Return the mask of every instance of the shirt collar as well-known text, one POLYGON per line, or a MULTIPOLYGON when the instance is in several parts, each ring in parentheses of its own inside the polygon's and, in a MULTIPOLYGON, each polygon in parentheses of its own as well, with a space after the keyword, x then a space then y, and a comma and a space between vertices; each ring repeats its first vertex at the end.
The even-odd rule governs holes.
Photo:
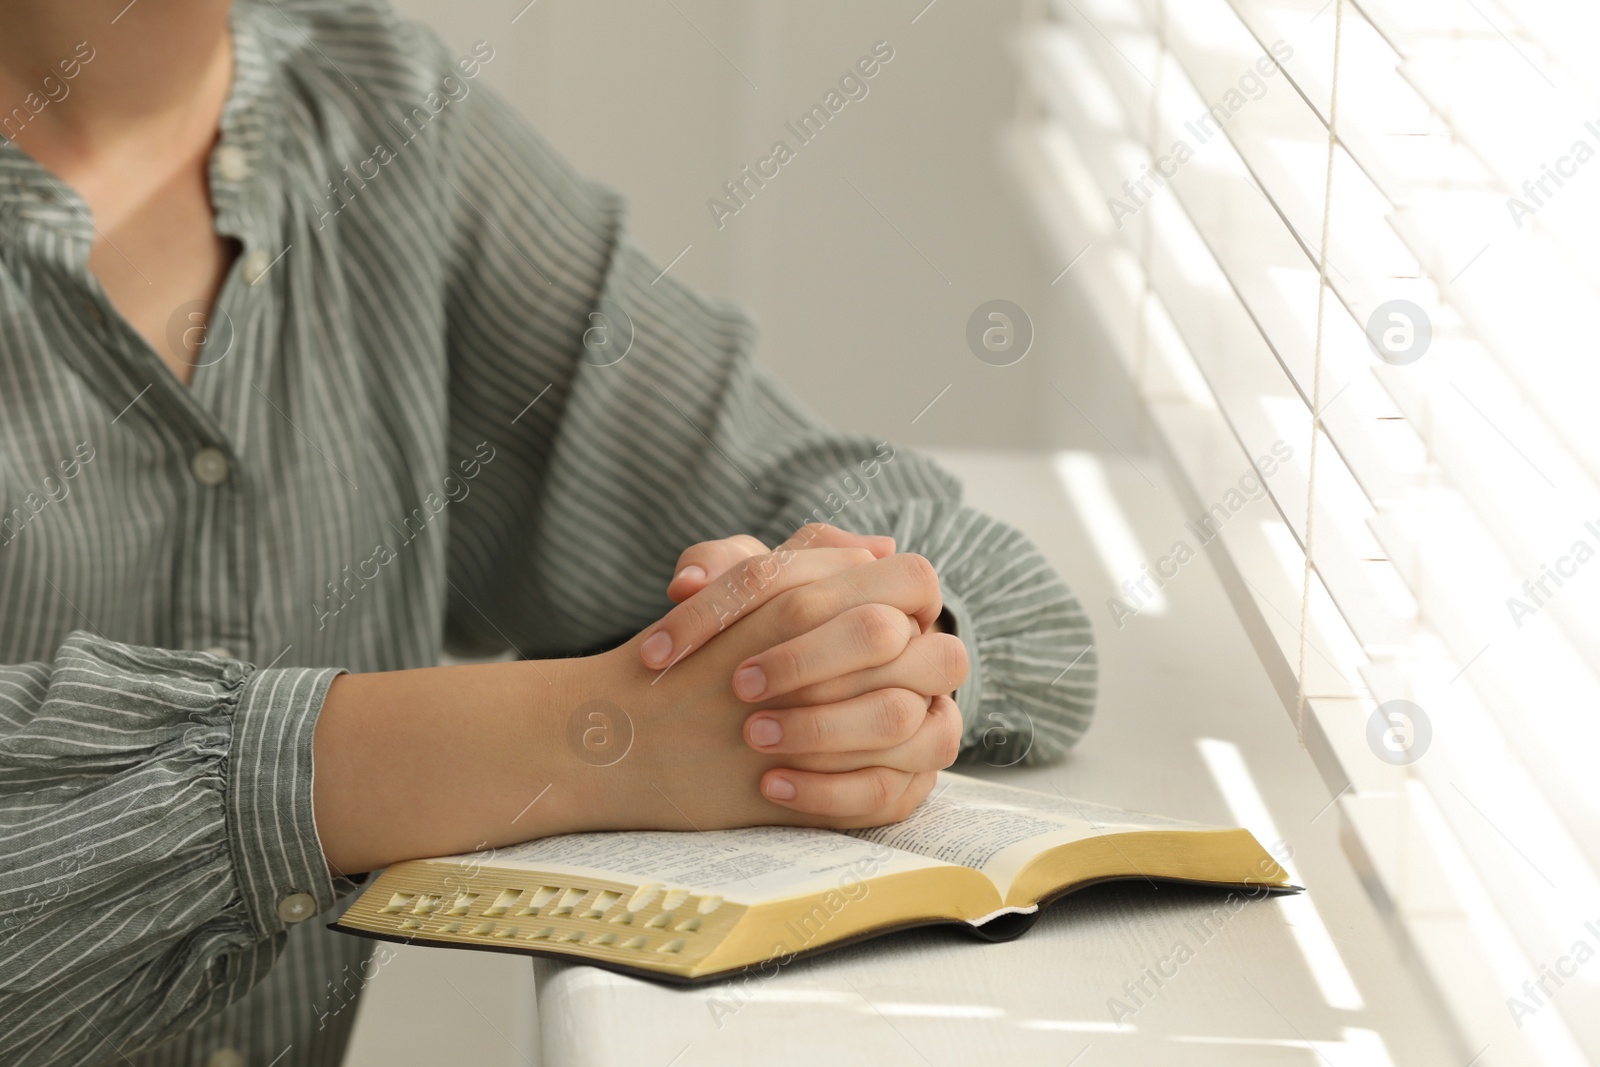
POLYGON ((271 5, 262 5, 249 0, 236 0, 231 11, 234 53, 233 83, 219 122, 220 135, 210 161, 211 190, 219 230, 238 232, 245 228, 243 216, 260 217, 263 202, 271 198, 270 191, 280 185, 287 109, 284 102, 285 55, 304 42, 291 39, 298 31, 271 5))
POLYGON ((78 236, 91 237, 93 232, 85 203, 75 191, 35 161, 11 140, 0 137, 0 222, 21 216, 36 219, 78 236))
MULTIPOLYGON (((237 232, 246 228, 249 219, 261 217, 262 202, 279 175, 284 134, 283 61, 293 28, 281 18, 281 29, 272 25, 270 12, 252 0, 237 0, 230 15, 234 57, 232 81, 219 123, 220 135, 210 158, 210 182, 219 231, 237 232)), ((77 193, 8 138, 0 134, 0 218, 18 216, 46 224, 88 241, 93 238, 93 225, 87 205, 77 193)))

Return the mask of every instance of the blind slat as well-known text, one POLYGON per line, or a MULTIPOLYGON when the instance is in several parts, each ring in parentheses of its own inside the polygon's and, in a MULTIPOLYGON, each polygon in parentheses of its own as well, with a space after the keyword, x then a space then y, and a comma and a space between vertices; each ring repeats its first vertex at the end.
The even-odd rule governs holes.
MULTIPOLYGON (((1294 456, 1263 482, 1267 497, 1228 515, 1208 544, 1281 696, 1297 714, 1324 778, 1352 786, 1341 804, 1365 852, 1389 857, 1391 845, 1362 813, 1388 795, 1469 891, 1455 900, 1474 941, 1446 953, 1401 864, 1375 863, 1374 884, 1390 895, 1464 1031, 1494 1037, 1481 1063, 1555 1062, 1576 1047, 1600 1055, 1600 1001, 1586 992, 1524 1029, 1482 1017, 1483 989, 1552 956, 1600 888, 1600 781, 1585 765, 1600 745, 1600 693, 1600 599, 1571 576, 1574 538, 1589 538, 1600 556, 1600 429, 1583 394, 1600 376, 1558 350, 1594 301, 1600 244, 1556 224, 1595 211, 1584 202, 1561 214, 1549 204, 1515 238, 1483 218, 1561 116, 1517 125, 1487 103, 1533 25, 1558 25, 1555 9, 1535 0, 1521 23, 1490 0, 1449 13, 1441 0, 1333 0, 1337 7, 1297 0, 1056 0, 1053 19, 1025 44, 1037 121, 1022 125, 1035 143, 1018 157, 1073 253, 1093 247, 1098 267, 1076 271, 1160 430, 1187 507, 1205 512, 1265 445, 1291 443, 1294 456), (1437 729, 1425 762, 1375 769, 1367 719, 1383 700, 1425 702, 1437 729), (1372 350, 1367 334, 1399 298, 1431 329, 1431 347, 1418 363, 1389 365, 1372 350), (1561 888, 1508 852, 1498 818, 1560 873, 1561 888), (1523 579, 1542 590, 1531 620, 1508 610, 1523 579), (1340 95, 1331 198, 1325 189, 1334 85, 1340 95), (1507 50, 1476 72, 1464 69, 1496 41, 1507 50), (1332 65, 1335 15, 1341 28, 1339 70, 1332 65), (1216 127, 1200 138, 1194 120, 1209 112, 1216 127), (1329 248, 1319 248, 1327 204, 1329 248), (1306 467, 1316 433, 1317 470, 1306 467)), ((1568 47, 1536 49, 1561 85, 1577 84, 1568 47)), ((1519 102, 1533 84, 1524 72, 1502 79, 1519 102)))

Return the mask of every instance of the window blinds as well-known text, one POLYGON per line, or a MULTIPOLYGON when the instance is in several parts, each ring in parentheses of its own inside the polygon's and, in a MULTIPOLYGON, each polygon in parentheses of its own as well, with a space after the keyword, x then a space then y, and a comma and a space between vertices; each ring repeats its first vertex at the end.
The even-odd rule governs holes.
POLYGON ((1600 959, 1577 963, 1580 941, 1600 955, 1600 419, 1600 367, 1588 326, 1600 307, 1600 69, 1590 54, 1600 39, 1600 9, 1548 0, 1058 0, 1040 3, 1020 43, 1028 87, 1012 147, 1062 262, 1085 293, 1144 399, 1185 497, 1249 631, 1333 794, 1352 855, 1448 1013, 1478 1064, 1600 1062, 1600 959), (1230 521, 1229 490, 1257 476, 1275 505, 1273 521, 1230 521))

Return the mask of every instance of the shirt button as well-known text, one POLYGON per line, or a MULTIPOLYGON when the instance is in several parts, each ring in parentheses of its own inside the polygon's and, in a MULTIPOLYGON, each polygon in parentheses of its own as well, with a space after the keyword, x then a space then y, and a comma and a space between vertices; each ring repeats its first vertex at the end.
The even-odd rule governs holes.
POLYGON ((298 923, 312 916, 316 911, 316 902, 309 893, 298 892, 282 897, 277 906, 278 917, 284 922, 290 924, 298 923))
POLYGON ((204 486, 215 487, 226 481, 229 475, 229 462, 221 451, 215 448, 205 448, 194 454, 191 460, 191 470, 196 479, 204 486))
POLYGON ((215 160, 218 173, 225 181, 238 182, 248 177, 250 170, 248 159, 243 149, 235 145, 223 145, 217 150, 215 160))
POLYGON ((243 265, 244 277, 248 284, 254 285, 265 275, 272 264, 272 259, 265 250, 256 250, 246 257, 243 265))
POLYGON ((230 1048, 222 1048, 213 1052, 205 1061, 205 1067, 244 1067, 245 1062, 243 1057, 237 1050, 230 1048))
POLYGON ((232 652, 227 646, 211 646, 203 650, 208 654, 218 658, 227 659, 233 658, 232 652))

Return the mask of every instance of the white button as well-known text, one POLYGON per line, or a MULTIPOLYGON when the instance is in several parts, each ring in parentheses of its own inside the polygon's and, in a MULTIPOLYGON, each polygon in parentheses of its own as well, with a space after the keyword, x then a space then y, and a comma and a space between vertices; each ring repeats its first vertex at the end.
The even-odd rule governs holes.
POLYGON ((292 924, 300 922, 312 916, 316 910, 316 904, 312 895, 302 892, 297 892, 281 898, 277 906, 278 917, 284 922, 292 924))
POLYGON ((208 654, 218 658, 227 659, 233 658, 232 650, 225 646, 212 646, 203 650, 208 654))
POLYGON ((231 1048, 223 1048, 215 1051, 205 1060, 205 1067, 244 1067, 245 1061, 241 1053, 231 1048))
POLYGON ((229 462, 221 451, 215 448, 205 448, 196 453, 191 460, 191 470, 197 480, 203 485, 213 487, 219 485, 228 479, 229 471, 229 462))
POLYGON ((244 276, 247 283, 254 285, 264 276, 272 264, 272 259, 265 250, 256 250, 247 256, 243 265, 244 276))
POLYGON ((248 159, 243 149, 235 145, 223 145, 217 150, 215 158, 218 173, 225 181, 238 182, 248 177, 250 170, 248 159))

